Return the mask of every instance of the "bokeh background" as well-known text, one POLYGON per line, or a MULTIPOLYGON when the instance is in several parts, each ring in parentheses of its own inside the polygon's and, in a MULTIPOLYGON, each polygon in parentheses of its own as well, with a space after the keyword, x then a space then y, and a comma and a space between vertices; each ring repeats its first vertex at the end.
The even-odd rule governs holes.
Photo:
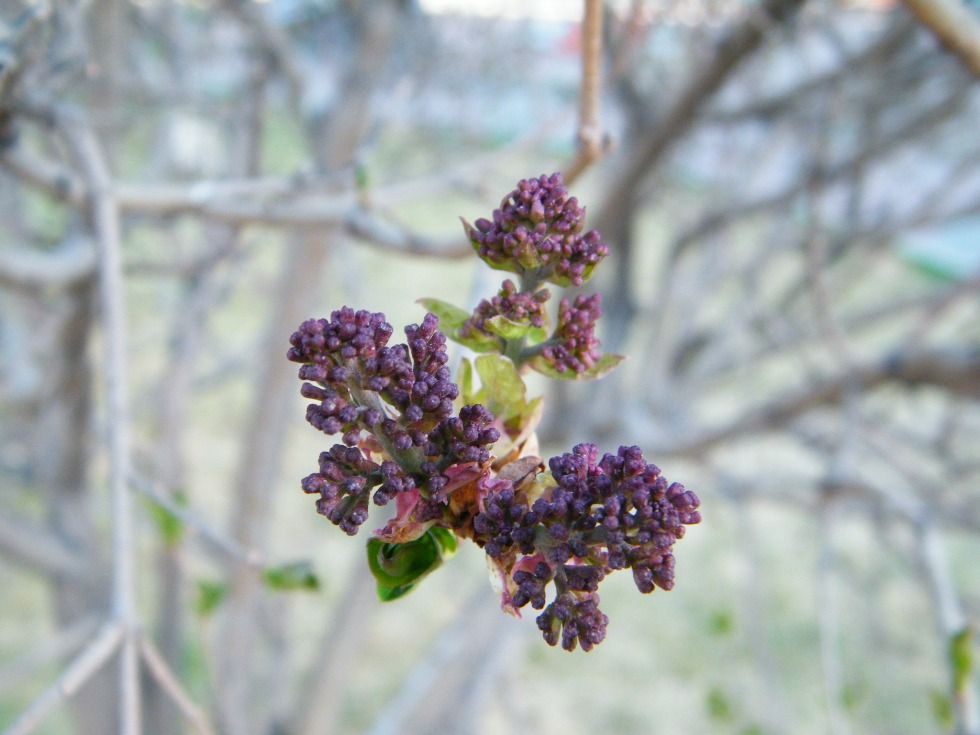
MULTIPOLYGON (((601 5, 599 95, 583 87, 583 2, 562 0, 2 0, 0 17, 0 731, 14 724, 121 608, 173 674, 169 688, 146 661, 139 669, 143 733, 219 732, 240 735, 347 733, 888 733, 980 733, 975 636, 980 608, 980 6, 955 0, 609 0, 601 5), (298 486, 327 441, 307 425, 286 341, 300 321, 344 305, 384 311, 397 329, 421 319, 424 295, 471 307, 501 282, 469 250, 457 217, 486 217, 520 178, 570 169, 588 141, 592 152, 571 186, 612 251, 587 289, 604 293, 603 347, 630 359, 598 384, 531 382, 547 403, 540 435, 545 458, 581 442, 640 444, 648 458, 701 495, 704 519, 677 547, 677 588, 641 597, 625 572, 602 585, 610 633, 593 652, 569 654, 543 644, 531 614, 519 621, 500 614, 480 550, 469 545, 405 599, 378 604, 364 560, 364 534, 351 540, 317 514, 298 486), (135 599, 119 608, 119 555, 132 560, 135 599), (132 545, 115 533, 120 487, 131 503, 132 545), (579 130, 582 97, 597 103, 599 129, 579 130), (126 404, 119 406, 118 336, 124 337, 126 404)), ((120 730, 126 643, 67 700, 54 696, 36 733, 102 735, 120 730)))

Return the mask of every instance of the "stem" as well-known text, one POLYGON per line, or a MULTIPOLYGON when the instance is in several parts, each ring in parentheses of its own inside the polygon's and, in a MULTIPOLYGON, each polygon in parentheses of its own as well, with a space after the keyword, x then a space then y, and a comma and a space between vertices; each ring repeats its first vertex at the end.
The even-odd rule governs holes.
MULTIPOLYGON (((401 450, 395 447, 389 438, 380 431, 376 432, 371 431, 372 435, 381 445, 386 452, 407 472, 419 472, 421 461, 416 451, 412 449, 401 450)), ((366 391, 350 385, 349 389, 351 397, 358 406, 378 410, 384 416, 389 416, 386 408, 379 395, 371 391, 366 391)))
POLYGON ((536 292, 542 285, 549 274, 550 269, 540 268, 532 270, 521 270, 519 275, 520 287, 520 292, 532 293, 536 292))
POLYGON ((509 358, 514 364, 516 368, 520 369, 521 365, 525 361, 526 345, 526 338, 522 337, 514 340, 505 340, 505 346, 503 351, 503 355, 509 358))
POLYGON ((112 598, 113 614, 122 626, 124 637, 121 650, 119 713, 121 735, 138 735, 141 729, 140 714, 140 683, 134 635, 138 623, 135 601, 134 544, 132 498, 128 484, 130 469, 130 453, 127 362, 125 341, 126 329, 126 308, 122 271, 120 213, 114 194, 104 151, 94 134, 86 127, 70 122, 65 130, 82 163, 92 191, 91 218, 97 246, 100 295, 105 342, 109 475, 112 510, 113 587, 112 598))

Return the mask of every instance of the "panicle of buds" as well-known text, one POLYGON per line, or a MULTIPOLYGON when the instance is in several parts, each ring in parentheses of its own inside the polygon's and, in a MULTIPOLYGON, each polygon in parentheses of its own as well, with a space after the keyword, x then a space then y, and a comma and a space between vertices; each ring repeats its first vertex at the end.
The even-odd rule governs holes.
POLYGON ((492 267, 533 276, 538 280, 549 280, 559 285, 581 285, 591 274, 592 270, 609 252, 597 231, 582 233, 585 211, 574 197, 569 196, 559 173, 520 181, 515 189, 502 200, 500 207, 493 212, 491 220, 480 218, 473 225, 463 222, 467 234, 480 257, 492 267))
POLYGON ((498 294, 489 300, 481 300, 472 316, 464 322, 459 331, 460 338, 470 338, 476 336, 490 336, 494 334, 488 329, 487 322, 495 317, 502 317, 510 322, 528 324, 539 329, 545 325, 546 317, 544 305, 550 298, 550 293, 546 288, 533 292, 520 292, 510 279, 504 281, 498 294))
POLYGON ((628 568, 640 593, 674 587, 674 546, 689 525, 701 522, 699 497, 679 483, 669 483, 635 445, 601 455, 596 445, 584 443, 543 463, 536 453, 541 400, 527 401, 521 374, 530 368, 552 377, 594 379, 614 368, 623 357, 601 354, 595 328, 602 313, 599 294, 561 299, 554 331, 548 331, 545 280, 561 286, 581 286, 608 251, 596 230, 584 232, 584 210, 566 190, 559 174, 521 180, 490 218, 464 225, 474 248, 489 266, 518 273, 519 285, 506 279, 496 295, 480 303, 472 314, 433 299, 426 303, 445 318, 450 336, 478 352, 497 352, 475 360, 480 392, 472 395, 472 370, 463 381, 467 399, 487 402, 465 405, 448 366, 447 340, 434 313, 405 328, 405 343, 388 345, 394 331, 383 314, 343 307, 324 319, 305 320, 291 337, 288 359, 298 363, 308 423, 327 435, 341 435, 342 442, 320 453, 317 471, 302 479, 302 490, 317 497, 316 510, 351 536, 367 521, 371 505, 395 505, 394 517, 368 542, 368 558, 383 601, 405 594, 457 547, 457 538, 469 538, 482 548, 501 584, 502 608, 517 615, 528 606, 540 612, 536 622, 547 644, 588 651, 604 639, 609 619, 600 609, 599 586, 610 573, 628 568))
POLYGON ((684 536, 685 526, 700 522, 698 497, 678 483, 668 484, 657 467, 646 462, 639 447, 620 447, 617 453, 600 456, 595 444, 579 444, 569 453, 554 457, 548 462, 554 484, 533 502, 510 486, 502 486, 483 499, 484 510, 474 519, 475 539, 500 566, 512 582, 511 604, 517 609, 527 604, 539 609, 544 605, 544 585, 553 581, 557 598, 537 619, 546 641, 553 644, 559 640, 570 651, 578 644, 587 650, 604 637, 606 618, 598 609, 598 585, 610 572, 629 567, 639 592, 650 593, 657 587, 668 590, 674 585, 673 544, 684 536))
POLYGON ((541 351, 542 358, 559 373, 570 371, 574 373, 582 373, 592 368, 601 357, 598 339, 595 334, 596 324, 602 313, 600 294, 588 295, 578 295, 573 302, 563 298, 560 304, 558 320, 552 344, 545 346, 541 351))

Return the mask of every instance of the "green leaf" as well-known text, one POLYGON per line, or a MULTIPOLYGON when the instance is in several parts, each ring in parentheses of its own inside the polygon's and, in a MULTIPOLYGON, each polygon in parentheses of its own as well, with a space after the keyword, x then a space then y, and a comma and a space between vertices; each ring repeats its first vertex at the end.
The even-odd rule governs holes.
POLYGON ((228 588, 224 583, 204 580, 197 581, 197 598, 195 608, 198 615, 202 617, 206 617, 213 613, 226 597, 228 592, 228 588))
POLYGON ((714 719, 725 722, 731 722, 734 718, 733 708, 727 695, 720 688, 714 687, 707 693, 706 705, 709 715, 714 719))
POLYGON ((360 163, 355 166, 355 185, 358 191, 364 191, 368 189, 370 180, 367 167, 362 163, 360 163))
POLYGON ((433 527, 428 532, 433 538, 440 548, 441 559, 445 560, 454 556, 458 549, 458 540, 455 534, 449 530, 441 527, 433 527))
POLYGON ((951 636, 949 644, 949 657, 953 680, 953 691, 957 694, 964 692, 969 682, 973 666, 972 653, 972 630, 968 627, 951 636))
POLYGON ((470 316, 468 312, 447 302, 432 298, 423 298, 417 300, 426 310, 439 318, 441 331, 449 335, 456 332, 470 316))
POLYGON ((501 315, 497 315, 485 321, 484 327, 487 331, 504 339, 513 341, 525 339, 528 345, 533 346, 541 343, 548 338, 548 331, 545 326, 535 327, 529 322, 515 322, 501 315))
POLYGON ((369 539, 367 546, 368 564, 377 584, 377 593, 380 601, 385 602, 400 598, 412 590, 421 580, 440 566, 447 559, 455 553, 457 546, 456 538, 452 532, 442 528, 432 528, 416 540, 402 544, 389 544, 377 539, 369 539))
POLYGON ((476 402, 476 394, 473 385, 473 366, 469 359, 463 358, 460 365, 459 374, 460 391, 464 405, 469 405, 476 402))
POLYGON ((289 591, 300 590, 317 591, 320 587, 320 582, 309 561, 303 560, 268 568, 263 571, 262 576, 264 582, 269 588, 280 591, 289 591))
MULTIPOLYGON (((147 498, 149 511, 166 546, 173 547, 179 544, 184 535, 185 525, 182 519, 167 508, 156 502, 151 498, 147 498)), ((187 506, 187 497, 182 491, 176 491, 172 497, 174 505, 182 508, 187 506)))
MULTIPOLYGON (((550 282, 561 287, 566 288, 571 287, 575 285, 569 278, 555 274, 550 274, 547 279, 550 282)), ((597 264, 590 264, 592 265, 587 265, 582 274, 582 285, 590 280, 597 264)))
POLYGON ((626 358, 620 355, 606 354, 601 357, 592 368, 579 373, 569 370, 560 373, 548 362, 542 356, 538 355, 528 362, 529 366, 536 371, 548 377, 563 380, 592 380, 601 378, 617 367, 626 358))
POLYGON ((465 337, 461 336, 458 331, 447 334, 451 339, 477 353, 497 353, 501 352, 504 345, 497 337, 474 330, 471 334, 465 337))
POLYGON ((490 332, 505 339, 512 340, 518 340, 524 338, 532 326, 529 322, 525 323, 517 322, 508 319, 502 315, 497 315, 488 319, 484 323, 485 329, 490 332))
POLYGON ((952 701, 948 696, 939 690, 933 689, 929 694, 932 707, 933 716, 943 729, 952 730, 955 726, 955 715, 952 701))
POLYGON ((867 698, 868 693, 866 685, 861 681, 856 683, 848 683, 843 686, 840 694, 841 704, 848 711, 854 712, 867 698))
POLYGON ((531 327, 526 334, 527 346, 532 347, 536 346, 546 341, 549 336, 549 331, 548 326, 544 325, 540 327, 531 327))
POLYGON ((511 419, 524 413, 526 406, 526 387, 515 366, 508 358, 497 355, 487 355, 476 358, 475 367, 481 382, 481 390, 477 397, 496 417, 506 423, 511 419))
POLYGON ((587 370, 584 374, 588 379, 598 379, 609 373, 625 360, 624 356, 612 354, 605 354, 600 359, 591 369, 587 370))
POLYGON ((711 614, 708 626, 711 633, 715 635, 722 636, 728 635, 734 630, 734 618, 731 612, 724 610, 719 610, 711 614))

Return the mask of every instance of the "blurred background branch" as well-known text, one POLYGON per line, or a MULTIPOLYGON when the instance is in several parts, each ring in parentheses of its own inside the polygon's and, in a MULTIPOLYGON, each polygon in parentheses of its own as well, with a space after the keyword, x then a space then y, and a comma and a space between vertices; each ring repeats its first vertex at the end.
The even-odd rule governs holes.
POLYGON ((11 1, 0 7, 0 580, 0 732, 222 734, 651 731, 771 733, 980 731, 976 666, 980 595, 980 141, 977 137, 980 11, 975 1, 644 0, 514 3, 503 0, 229 0, 209 5, 171 0, 11 1), (325 528, 297 487, 320 443, 304 429, 286 339, 300 321, 346 304, 387 312, 398 328, 423 316, 412 301, 425 295, 473 305, 500 285, 478 269, 456 218, 487 216, 518 179, 562 169, 612 251, 599 283, 608 317, 603 349, 632 357, 598 385, 548 388, 542 457, 583 441, 637 444, 670 475, 683 471, 704 500, 705 520, 678 559, 685 580, 670 594, 639 600, 611 582, 602 603, 616 622, 601 650, 575 657, 542 648, 534 623, 503 617, 492 600, 481 558, 466 549, 404 601, 381 607, 363 565, 363 543, 325 528))

